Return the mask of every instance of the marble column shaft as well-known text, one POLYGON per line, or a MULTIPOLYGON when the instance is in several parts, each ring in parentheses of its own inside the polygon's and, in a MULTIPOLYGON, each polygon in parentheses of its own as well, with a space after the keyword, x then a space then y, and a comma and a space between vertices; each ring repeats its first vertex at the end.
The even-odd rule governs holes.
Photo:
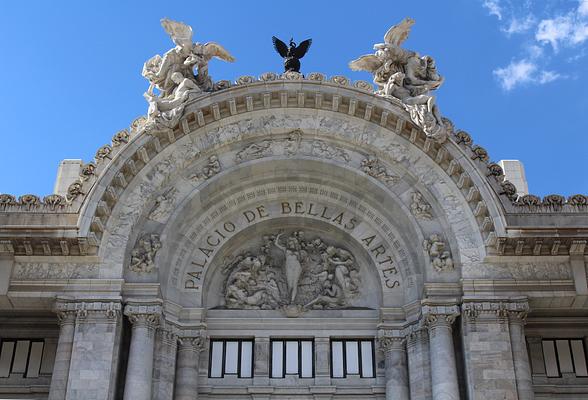
POLYGON ((526 312, 509 312, 509 327, 515 372, 518 397, 519 400, 534 400, 534 394, 532 386, 532 377, 530 363, 527 350, 524 332, 524 327, 526 312))
POLYGON ((455 315, 447 314, 429 314, 427 317, 427 325, 429 330, 430 348, 432 391, 432 396, 433 400, 458 400, 460 398, 452 333, 452 325, 455 319, 455 315))
POLYGON ((416 327, 410 334, 407 339, 407 350, 409 374, 410 400, 430 400, 432 396, 431 387, 431 374, 430 365, 429 342, 428 334, 426 329, 422 327, 416 327))
POLYGON ((57 311, 60 326, 60 330, 55 359, 51 380, 51 384, 48 399, 51 400, 63 400, 66 398, 67 384, 69 374, 74 337, 76 313, 75 311, 57 311))
POLYGON ((176 333, 165 329, 159 329, 156 337, 156 341, 154 361, 153 382, 153 400, 173 400, 176 364, 177 346, 178 337, 176 333))
POLYGON ((131 340, 126 375, 124 395, 124 400, 151 400, 151 396, 155 337, 155 331, 158 325, 161 311, 161 306, 142 306, 126 305, 124 313, 128 316, 132 326, 131 340))
POLYGON ((204 337, 186 337, 179 339, 179 343, 177 357, 175 395, 174 400, 197 400, 198 396, 198 387, 199 369, 200 353, 203 348, 204 342, 204 337))
POLYGON ((385 356, 386 392, 386 400, 410 400, 409 389, 408 370, 406 349, 405 345, 406 339, 402 336, 391 336, 381 335, 378 339, 379 345, 385 356))

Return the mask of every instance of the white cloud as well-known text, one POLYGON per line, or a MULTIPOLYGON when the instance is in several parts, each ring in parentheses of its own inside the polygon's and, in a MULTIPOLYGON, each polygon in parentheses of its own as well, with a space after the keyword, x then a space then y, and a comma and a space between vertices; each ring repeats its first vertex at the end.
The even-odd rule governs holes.
POLYGON ((501 86, 504 90, 509 91, 515 88, 515 87, 527 84, 545 84, 564 77, 556 72, 552 71, 540 70, 538 65, 533 61, 526 59, 516 61, 513 61, 507 66, 503 68, 499 68, 493 71, 501 86))
POLYGON ((578 7, 578 13, 583 16, 588 16, 588 0, 580 0, 580 3, 578 7))
POLYGON ((560 42, 565 42, 569 41, 572 34, 573 34, 574 28, 573 22, 570 16, 560 16, 553 19, 545 19, 540 21, 535 35, 535 39, 540 42, 546 43, 550 43, 555 52, 558 50, 560 42))
POLYGON ((488 9, 489 14, 492 15, 496 16, 499 20, 502 20, 502 10, 498 0, 484 0, 483 2, 483 6, 487 9, 488 9))
POLYGON ((537 68, 535 64, 527 60, 512 61, 507 67, 495 69, 493 72, 498 79, 503 89, 508 91, 519 85, 532 82, 532 76, 535 72, 537 68))
POLYGON ((522 18, 512 17, 508 27, 504 28, 501 28, 501 32, 502 31, 508 35, 509 35, 527 32, 529 30, 536 24, 536 20, 533 15, 528 15, 522 18))

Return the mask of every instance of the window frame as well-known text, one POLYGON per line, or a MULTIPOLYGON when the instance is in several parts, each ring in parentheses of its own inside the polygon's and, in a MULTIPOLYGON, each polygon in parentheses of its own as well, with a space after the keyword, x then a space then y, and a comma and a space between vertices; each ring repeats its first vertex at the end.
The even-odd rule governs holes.
POLYGON ((578 375, 577 369, 573 354, 573 350, 571 345, 571 341, 580 341, 584 352, 584 358, 587 365, 588 365, 588 354, 586 351, 586 344, 583 337, 581 338, 567 338, 556 337, 552 338, 541 338, 541 347, 543 362, 545 370, 545 377, 555 379, 562 378, 562 374, 561 369, 559 352, 557 346, 557 341, 566 341, 570 352, 570 356, 574 375, 578 378, 587 378, 588 374, 586 375, 578 375), (545 342, 552 342, 554 350, 555 355, 555 359, 558 372, 558 376, 550 376, 547 374, 548 368, 547 363, 545 357, 545 352, 543 344, 545 342))
POLYGON ((269 373, 270 379, 284 379, 288 376, 297 376, 301 379, 311 379, 315 378, 316 359, 315 354, 315 342, 314 338, 297 338, 280 337, 276 338, 270 338, 269 367, 269 373), (297 342, 298 352, 297 350, 298 364, 298 373, 286 373, 287 358, 286 342, 297 342), (311 376, 302 376, 302 342, 311 342, 312 370, 311 376), (278 377, 272 376, 273 372, 274 347, 273 342, 282 342, 282 376, 278 377))
POLYGON ((211 338, 209 341, 209 347, 208 378, 213 379, 222 379, 228 376, 235 376, 240 379, 252 379, 254 376, 255 354, 255 338, 211 338), (237 373, 226 373, 226 352, 227 342, 238 342, 237 353, 237 373), (213 354, 213 342, 218 342, 222 343, 222 355, 221 376, 212 376, 213 354), (244 342, 251 343, 251 376, 242 376, 242 345, 244 342))
POLYGON ((362 379, 374 379, 376 376, 375 344, 374 338, 331 338, 330 343, 330 374, 332 379, 344 379, 348 377, 348 375, 352 376, 356 376, 362 379), (347 342, 354 342, 357 344, 358 352, 358 364, 359 374, 348 374, 347 363, 347 342), (342 342, 342 350, 343 376, 334 376, 333 349, 333 342, 342 342), (364 376, 363 359, 361 345, 362 342, 370 342, 371 346, 372 368, 372 376, 364 376))
POLYGON ((37 377, 32 377, 28 376, 29 374, 30 356, 31 358, 32 347, 33 343, 42 343, 43 345, 41 353, 41 362, 39 366, 39 371, 41 368, 41 364, 43 360, 46 343, 45 342, 45 338, 34 338, 24 337, 22 338, 0 338, 0 353, 1 353, 4 343, 14 343, 14 345, 9 366, 9 375, 4 377, 0 376, 0 379, 8 379, 14 374, 21 374, 13 372, 13 369, 17 351, 17 345, 19 341, 29 341, 28 345, 26 357, 26 361, 24 371, 22 374, 22 378, 35 379, 41 377, 40 370, 37 377))

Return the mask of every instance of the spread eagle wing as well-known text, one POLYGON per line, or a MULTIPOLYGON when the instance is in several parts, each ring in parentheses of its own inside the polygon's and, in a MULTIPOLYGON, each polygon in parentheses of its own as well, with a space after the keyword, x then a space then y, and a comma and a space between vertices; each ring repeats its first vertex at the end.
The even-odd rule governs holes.
POLYGON ((286 58, 288 54, 288 46, 282 41, 276 37, 272 35, 272 40, 275 50, 279 53, 282 58, 286 58))
POLYGON ((215 57, 224 61, 230 62, 234 62, 235 58, 222 46, 214 42, 208 42, 203 46, 205 54, 210 58, 215 57))
POLYGON ((349 65, 350 69, 356 71, 368 71, 373 73, 377 70, 383 65, 383 61, 378 57, 372 54, 362 56, 357 59, 350 62, 349 65))
POLYGON ((175 43, 183 47, 187 46, 191 46, 192 42, 192 28, 188 25, 181 22, 174 21, 164 17, 161 21, 161 25, 175 43))
POLYGON ((398 24, 393 26, 388 30, 384 36, 385 42, 396 46, 400 46, 408 37, 410 32, 410 29, 415 22, 416 21, 408 17, 407 17, 398 24))
POLYGON ((299 59, 303 58, 304 56, 308 51, 312 43, 312 39, 307 39, 300 43, 296 48, 294 52, 295 57, 299 59))

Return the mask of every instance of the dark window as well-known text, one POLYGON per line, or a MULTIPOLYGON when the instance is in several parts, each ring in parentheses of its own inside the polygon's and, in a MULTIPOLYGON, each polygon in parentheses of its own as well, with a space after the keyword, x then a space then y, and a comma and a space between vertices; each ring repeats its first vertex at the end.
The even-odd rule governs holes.
POLYGON ((373 340, 369 339, 333 339, 331 342, 331 376, 334 378, 344 378, 350 375, 355 375, 364 378, 372 378, 375 376, 374 349, 373 340))
POLYGON ((584 377, 588 376, 586 353, 582 339, 544 339, 542 342, 543 354, 545 363, 546 373, 547 377, 559 377, 564 373, 572 373, 579 377, 584 377))
POLYGON ((302 378, 310 378, 314 377, 314 344, 312 339, 271 339, 271 364, 270 369, 272 378, 283 378, 287 375, 297 375, 302 378))
POLYGON ((251 378, 253 375, 253 351, 254 341, 251 339, 214 339, 210 341, 210 348, 209 377, 214 378, 221 378, 227 375, 235 375, 241 378, 251 378))
POLYGON ((30 378, 35 378, 39 376, 41 368, 41 364, 43 359, 44 345, 44 340, 6 339, 0 340, 0 378, 4 378, 8 377, 12 374, 20 374, 25 377, 30 378))

